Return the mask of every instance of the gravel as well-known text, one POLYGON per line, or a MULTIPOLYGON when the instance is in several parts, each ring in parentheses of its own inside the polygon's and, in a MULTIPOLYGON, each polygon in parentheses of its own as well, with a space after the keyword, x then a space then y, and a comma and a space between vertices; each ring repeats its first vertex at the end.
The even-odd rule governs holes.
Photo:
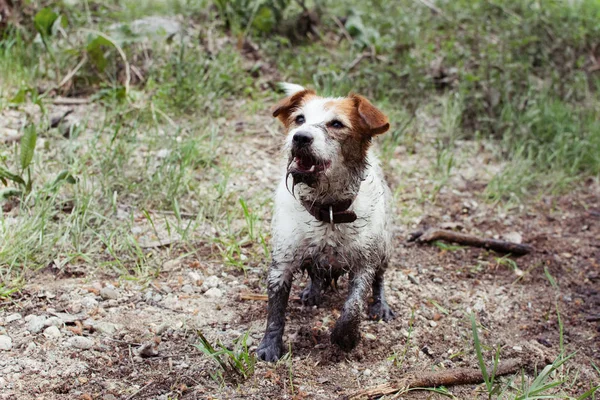
POLYGON ((53 338, 57 338, 61 337, 61 333, 57 326, 50 326, 46 328, 43 333, 44 336, 50 339, 53 338))
POLYGON ((5 323, 10 323, 14 321, 21 320, 22 318, 21 314, 17 313, 15 313, 8 315, 5 319, 5 323))
POLYGON ((67 344, 70 347, 78 349, 85 350, 92 348, 94 344, 93 340, 89 338, 81 336, 75 336, 68 339, 67 344))
POLYGON ((206 297, 213 298, 219 298, 223 296, 223 291, 215 287, 208 290, 204 293, 206 297))
POLYGON ((100 296, 105 300, 115 300, 119 298, 119 294, 116 289, 115 289, 111 287, 105 287, 100 290, 100 296))
POLYGON ((206 278, 202 284, 201 289, 204 293, 211 289, 216 288, 217 288, 222 285, 222 281, 219 277, 215 276, 208 276, 210 277, 206 278))
POLYGON ((30 332, 35 334, 41 332, 44 327, 45 327, 46 317, 44 316, 33 316, 33 317, 29 319, 28 325, 28 329, 30 332))
POLYGON ((0 351, 7 351, 11 349, 12 347, 12 340, 9 336, 5 335, 0 335, 0 351))

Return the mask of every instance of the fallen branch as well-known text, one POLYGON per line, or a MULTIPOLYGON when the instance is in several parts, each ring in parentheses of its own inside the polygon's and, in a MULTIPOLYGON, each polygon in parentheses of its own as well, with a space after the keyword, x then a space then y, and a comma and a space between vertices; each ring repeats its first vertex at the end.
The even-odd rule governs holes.
MULTIPOLYGON (((478 384, 484 382, 482 374, 479 369, 465 368, 456 368, 458 369, 445 370, 430 372, 423 372, 416 374, 412 374, 394 383, 388 383, 367 389, 345 397, 345 399, 369 399, 397 393, 404 393, 410 390, 414 390, 444 386, 462 385, 471 384, 478 384)), ((496 370, 495 377, 499 376, 517 373, 523 363, 518 359, 511 359, 504 362, 499 363, 496 370)), ((488 366, 488 371, 493 371, 488 366)))
POLYGON ((480 238, 475 236, 469 235, 447 230, 439 229, 427 229, 429 230, 411 233, 408 239, 409 242, 418 241, 416 242, 427 243, 439 240, 446 241, 468 246, 485 248, 502 253, 509 253, 515 255, 524 255, 534 251, 533 247, 529 245, 493 239, 480 238))
MULTIPOLYGON (((248 292, 243 292, 239 294, 239 298, 240 300, 261 301, 268 301, 268 296, 267 294, 263 294, 248 292)), ((301 300, 299 296, 292 296, 291 295, 290 300, 297 301, 301 300)))

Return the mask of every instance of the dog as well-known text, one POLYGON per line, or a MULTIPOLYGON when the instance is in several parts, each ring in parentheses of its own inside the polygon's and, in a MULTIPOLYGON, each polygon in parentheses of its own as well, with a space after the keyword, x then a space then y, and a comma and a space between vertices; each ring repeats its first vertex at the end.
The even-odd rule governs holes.
POLYGON ((373 138, 388 131, 390 125, 386 116, 364 97, 356 94, 340 98, 319 97, 314 91, 295 84, 283 83, 282 87, 287 96, 273 107, 272 114, 282 122, 288 134, 283 147, 287 158, 287 167, 276 190, 272 223, 272 261, 268 274, 268 311, 266 331, 257 351, 258 358, 267 361, 276 361, 282 356, 285 314, 294 274, 306 271, 311 280, 301 295, 303 303, 312 306, 321 303, 323 291, 345 273, 349 273, 349 292, 341 313, 330 335, 331 342, 347 352, 356 347, 360 340, 359 327, 370 287, 374 296, 367 313, 374 319, 388 321, 395 317, 384 296, 384 274, 390 258, 391 242, 391 193, 371 144, 373 138))

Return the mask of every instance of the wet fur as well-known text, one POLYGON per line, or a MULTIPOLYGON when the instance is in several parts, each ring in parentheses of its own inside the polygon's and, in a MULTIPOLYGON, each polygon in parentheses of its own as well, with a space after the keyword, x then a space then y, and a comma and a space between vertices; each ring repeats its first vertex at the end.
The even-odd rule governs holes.
POLYGON ((289 134, 283 149, 288 158, 280 183, 276 191, 274 213, 272 224, 272 261, 268 276, 268 315, 265 335, 256 352, 262 360, 275 361, 282 356, 285 313, 294 275, 307 271, 311 281, 300 297, 307 305, 319 305, 325 288, 345 273, 350 277, 348 296, 340 316, 331 333, 331 342, 348 351, 357 345, 360 339, 359 327, 370 290, 374 300, 369 311, 370 317, 389 320, 394 316, 385 299, 383 284, 383 276, 389 261, 391 241, 391 195, 376 157, 369 147, 373 136, 384 132, 389 126, 387 119, 364 98, 354 95, 345 98, 331 99, 318 98, 315 93, 294 85, 295 91, 275 106, 273 115, 281 119, 289 134), (324 174, 306 179, 293 172, 294 154, 291 138, 299 129, 310 129, 316 137, 310 151, 319 159, 327 160, 331 165, 324 174), (354 198, 351 208, 358 216, 355 222, 336 225, 334 230, 329 224, 318 221, 303 207, 303 202, 333 203, 354 198), (345 119, 348 126, 346 130, 334 130, 327 128, 327 117, 345 119), (307 122, 304 126, 295 126, 293 121, 300 111, 306 113, 307 122))

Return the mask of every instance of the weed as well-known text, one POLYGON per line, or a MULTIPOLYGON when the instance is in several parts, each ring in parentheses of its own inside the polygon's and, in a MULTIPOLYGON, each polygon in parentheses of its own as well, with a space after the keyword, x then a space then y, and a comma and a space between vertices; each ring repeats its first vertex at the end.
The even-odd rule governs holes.
POLYGON ((216 348, 206 339, 202 332, 198 331, 197 333, 201 342, 194 346, 197 348, 217 365, 226 377, 234 379, 246 379, 253 375, 256 362, 256 357, 253 353, 249 352, 246 342, 248 337, 248 332, 236 340, 232 349, 228 348, 220 342, 218 342, 216 348))

